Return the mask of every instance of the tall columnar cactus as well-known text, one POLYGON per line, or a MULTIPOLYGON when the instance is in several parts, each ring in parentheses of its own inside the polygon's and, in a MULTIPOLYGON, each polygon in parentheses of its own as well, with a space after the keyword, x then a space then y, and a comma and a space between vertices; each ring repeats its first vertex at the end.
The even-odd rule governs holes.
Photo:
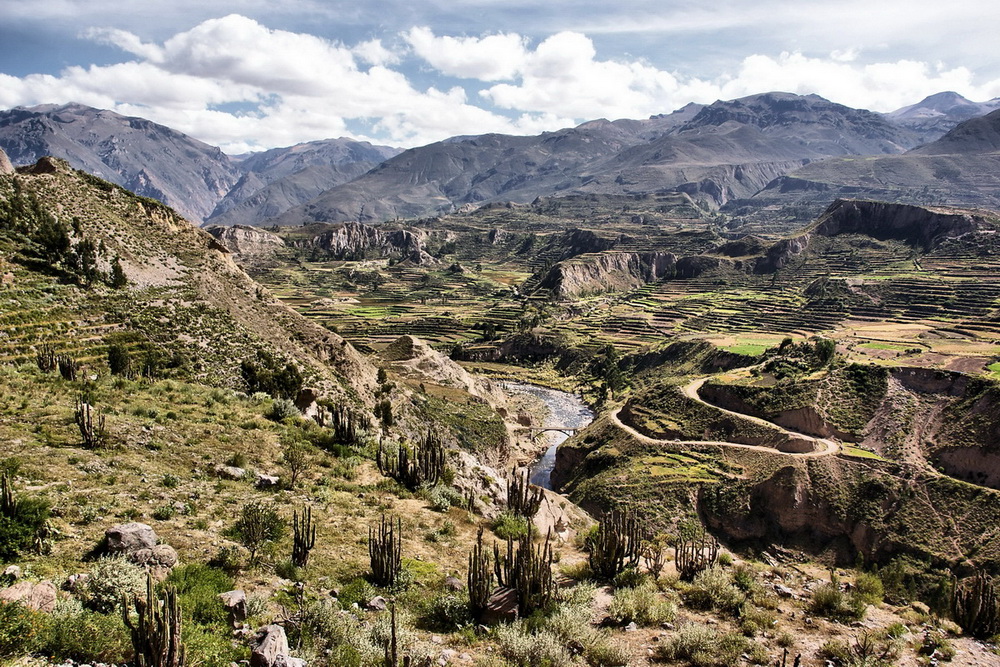
POLYGON ((589 562, 592 571, 600 578, 611 580, 627 568, 637 567, 642 550, 642 538, 638 523, 632 516, 613 511, 600 522, 596 536, 590 542, 589 562))
POLYGON ((154 594, 152 576, 147 573, 147 591, 145 600, 137 596, 132 602, 138 619, 132 621, 127 598, 122 606, 123 622, 130 631, 137 667, 183 667, 185 660, 185 651, 181 639, 181 613, 178 605, 176 589, 169 587, 165 590, 162 602, 154 594))
POLYGON ((703 535, 699 539, 687 540, 679 540, 675 549, 675 562, 680 580, 689 582, 693 580, 697 574, 711 567, 717 561, 719 550, 719 544, 716 539, 703 535))
POLYGON ((428 434, 423 443, 414 445, 412 448, 402 444, 394 455, 380 443, 376 456, 376 462, 381 473, 396 480, 410 490, 414 490, 423 485, 432 486, 438 482, 444 471, 445 456, 443 443, 435 436, 428 434))
POLYGON ((311 514, 311 507, 305 506, 300 520, 298 513, 293 511, 293 542, 292 563, 298 567, 306 568, 310 552, 315 545, 316 537, 316 526, 312 523, 311 514))
POLYGON ((964 631, 976 638, 983 639, 989 638, 1000 633, 1000 605, 994 580, 982 571, 974 577, 955 584, 952 600, 952 611, 955 622, 962 627, 964 631))
POLYGON ((369 537, 368 542, 371 567, 374 581, 377 585, 388 588, 394 587, 398 582, 401 570, 401 520, 397 518, 394 526, 392 519, 388 519, 383 515, 378 527, 369 527, 369 537))
POLYGON ((42 344, 39 348, 36 354, 36 364, 40 371, 48 373, 57 369, 57 356, 51 344, 42 344))
POLYGON ((57 365, 61 376, 68 381, 76 381, 79 369, 79 365, 77 361, 68 355, 59 355, 56 359, 57 365))
POLYGON ((529 474, 527 468, 520 471, 512 470, 508 486, 507 506, 511 512, 530 521, 538 512, 544 497, 544 490, 540 487, 529 484, 529 474))
POLYGON ((494 577, 491 565, 489 553, 483 546, 483 528, 480 527, 477 537, 477 541, 472 551, 469 555, 468 576, 468 588, 471 614, 478 622, 481 618, 493 591, 494 577))
POLYGON ((79 399, 74 412, 75 421, 79 428, 84 446, 89 449, 94 449, 106 445, 107 435, 105 424, 105 417, 99 414, 95 420, 92 405, 79 399))
POLYGON ((506 555, 501 554, 498 546, 494 543, 494 571, 500 586, 516 590, 518 602, 518 612, 523 617, 545 607, 553 599, 554 587, 551 566, 553 560, 550 539, 552 531, 548 531, 544 545, 535 548, 529 535, 524 535, 518 542, 515 550, 513 538, 508 538, 506 555))
POLYGON ((13 491, 13 487, 9 479, 8 475, 4 474, 0 479, 0 515, 9 518, 13 518, 17 512, 17 499, 13 491))

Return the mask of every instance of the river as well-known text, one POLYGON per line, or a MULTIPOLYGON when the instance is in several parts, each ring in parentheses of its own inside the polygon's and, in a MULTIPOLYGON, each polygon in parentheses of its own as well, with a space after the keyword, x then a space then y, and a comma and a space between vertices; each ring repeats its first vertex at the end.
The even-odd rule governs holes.
MULTIPOLYGON (((580 398, 571 393, 538 386, 514 382, 503 382, 504 389, 512 392, 528 394, 541 400, 548 407, 548 414, 543 424, 545 428, 564 427, 579 429, 593 422, 594 414, 580 398)), ((547 489, 551 489, 550 475, 555 464, 557 446, 569 438, 567 434, 557 431, 547 431, 540 435, 549 441, 549 446, 541 457, 530 466, 530 482, 547 489)))

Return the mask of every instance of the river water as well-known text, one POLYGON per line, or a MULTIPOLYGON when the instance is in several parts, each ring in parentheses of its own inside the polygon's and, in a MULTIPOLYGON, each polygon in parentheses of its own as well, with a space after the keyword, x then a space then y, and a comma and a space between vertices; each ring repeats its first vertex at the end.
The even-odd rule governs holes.
MULTIPOLYGON (((583 428, 593 421, 595 415, 584 402, 574 394, 539 386, 513 382, 503 382, 504 388, 511 392, 528 394, 541 400, 548 407, 548 414, 543 424, 546 428, 553 427, 583 428)), ((539 436, 548 440, 549 446, 541 457, 530 466, 530 482, 547 489, 551 489, 550 475, 555 464, 557 446, 570 437, 560 431, 546 431, 539 436)))

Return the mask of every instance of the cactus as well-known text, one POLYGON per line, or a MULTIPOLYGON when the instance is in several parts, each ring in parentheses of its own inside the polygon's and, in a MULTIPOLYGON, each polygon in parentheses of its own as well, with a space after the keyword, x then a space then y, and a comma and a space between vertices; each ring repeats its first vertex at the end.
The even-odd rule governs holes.
POLYGON ((17 514, 18 504, 17 499, 14 494, 12 485, 9 479, 8 475, 4 474, 0 479, 0 516, 12 518, 17 514))
POLYGON ((627 568, 638 566, 642 548, 642 541, 638 524, 632 516, 613 511, 600 522, 597 533, 590 543, 589 563, 595 575, 606 580, 611 580, 627 568))
POLYGON ((395 586, 399 579, 401 568, 401 521, 398 517, 394 526, 392 520, 382 515, 379 528, 369 527, 369 537, 368 541, 370 560, 374 583, 385 588, 391 588, 395 586))
POLYGON ((983 572, 979 572, 976 576, 955 585, 952 597, 952 612, 954 620, 965 632, 979 639, 986 639, 1000 633, 1000 605, 994 580, 983 572))
POLYGON ((504 587, 514 589, 517 594, 519 616, 524 617, 548 605, 553 596, 554 588, 551 566, 552 560, 552 551, 550 542, 551 530, 547 534, 544 544, 537 548, 533 546, 529 535, 522 536, 515 551, 513 538, 508 538, 506 556, 501 554, 498 546, 494 543, 494 552, 495 556, 494 571, 499 584, 504 587))
POLYGON ((401 664, 399 659, 398 638, 398 625, 397 621, 395 600, 390 600, 390 636, 385 648, 383 665, 386 667, 411 667, 411 658, 409 655, 403 656, 401 664))
POLYGON ((40 371, 47 373, 56 370, 58 364, 56 355, 53 347, 49 344, 42 344, 36 354, 36 363, 40 371))
POLYGON ((98 415, 95 422, 92 406, 81 399, 77 401, 74 416, 75 421, 79 428, 84 446, 89 449, 93 449, 104 446, 107 440, 107 434, 105 426, 105 419, 104 415, 98 415))
POLYGON ((415 445, 412 449, 402 444, 394 456, 388 452, 380 442, 376 456, 376 462, 381 473, 396 480, 410 490, 415 490, 421 486, 435 486, 444 471, 444 447, 439 438, 428 433, 422 445, 415 445))
POLYGON ((59 355, 56 359, 57 364, 60 374, 64 380, 71 381, 75 381, 79 370, 79 366, 78 362, 68 355, 59 355))
POLYGON ((293 544, 292 561, 295 566, 303 568, 307 566, 309 554, 315 544, 316 536, 316 526, 312 524, 310 506, 304 506, 301 521, 297 512, 293 512, 293 544))
POLYGON ((181 615, 177 600, 176 588, 170 587, 165 588, 163 603, 154 596, 152 576, 147 572, 147 591, 145 600, 137 596, 132 603, 138 618, 134 623, 131 617, 127 597, 122 605, 122 615, 125 626, 129 629, 134 650, 134 659, 137 667, 183 667, 185 660, 185 651, 181 639, 181 615))
POLYGON ((712 566, 717 560, 719 549, 719 543, 714 537, 710 540, 704 534, 697 540, 679 540, 675 549, 675 561, 678 574, 682 581, 692 582, 696 575, 712 566))
POLYGON ((538 512, 544 497, 544 490, 539 487, 529 484, 529 475, 528 470, 524 469, 520 473, 515 470, 511 471, 511 478, 508 483, 507 507, 511 512, 530 521, 538 512))
POLYGON ((479 621, 492 593, 494 580, 488 551, 483 549, 483 528, 479 527, 476 545, 469 555, 468 578, 467 582, 469 594, 470 612, 475 619, 479 621))

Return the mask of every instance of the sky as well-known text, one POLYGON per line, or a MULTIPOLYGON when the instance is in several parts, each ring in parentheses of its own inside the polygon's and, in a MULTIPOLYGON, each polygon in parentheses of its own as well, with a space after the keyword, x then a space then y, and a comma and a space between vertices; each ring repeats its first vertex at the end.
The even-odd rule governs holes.
POLYGON ((691 102, 708 103, 769 91, 818 94, 837 103, 886 113, 949 89, 977 102, 1000 97, 1000 51, 994 47, 1000 28, 1000 4, 993 0, 926 1, 922 0, 720 0, 696 2, 684 0, 381 0, 225 0, 0 0, 0 108, 74 102, 154 120, 234 154, 341 136, 408 148, 455 136, 488 133, 536 134, 599 118, 641 118, 673 111, 691 102))

